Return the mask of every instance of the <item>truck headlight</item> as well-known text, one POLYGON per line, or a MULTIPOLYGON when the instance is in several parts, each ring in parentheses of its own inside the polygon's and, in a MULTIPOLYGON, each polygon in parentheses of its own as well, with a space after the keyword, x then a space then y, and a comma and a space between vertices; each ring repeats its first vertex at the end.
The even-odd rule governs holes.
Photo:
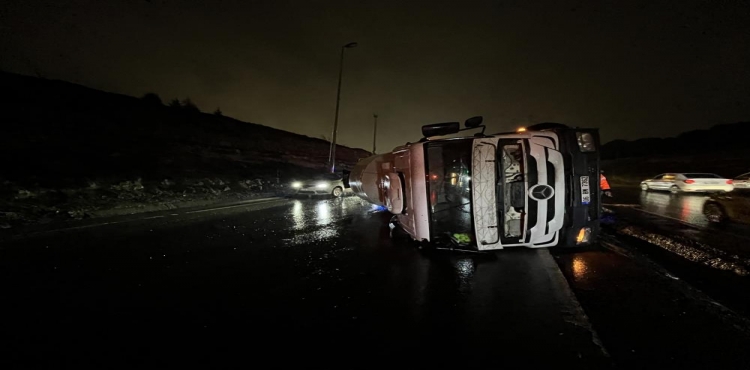
POLYGON ((596 150, 593 136, 589 133, 585 132, 576 132, 577 140, 579 148, 581 152, 592 152, 596 150))
POLYGON ((320 189, 326 188, 328 185, 328 183, 326 182, 320 182, 316 184, 316 187, 320 189))
POLYGON ((587 227, 585 227, 580 229, 578 234, 576 238, 576 244, 584 244, 590 242, 591 236, 591 229, 587 227))
POLYGON ((297 189, 298 189, 302 187, 302 183, 300 182, 293 182, 291 185, 292 188, 297 189))

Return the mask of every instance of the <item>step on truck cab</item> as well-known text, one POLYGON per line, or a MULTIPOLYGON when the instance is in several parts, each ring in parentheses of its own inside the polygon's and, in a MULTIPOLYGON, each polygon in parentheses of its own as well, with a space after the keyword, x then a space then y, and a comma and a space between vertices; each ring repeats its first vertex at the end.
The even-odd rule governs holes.
POLYGON ((473 117, 466 121, 464 130, 457 121, 422 126, 424 138, 416 143, 408 143, 388 153, 374 155, 358 162, 349 175, 349 184, 355 194, 368 201, 385 207, 394 214, 393 222, 415 240, 457 248, 483 251, 515 247, 581 246, 589 244, 598 236, 601 211, 599 181, 599 137, 597 129, 572 128, 558 123, 543 123, 514 132, 485 135, 481 117, 473 117), (471 129, 482 129, 481 133, 466 137, 452 138, 438 138, 471 129))

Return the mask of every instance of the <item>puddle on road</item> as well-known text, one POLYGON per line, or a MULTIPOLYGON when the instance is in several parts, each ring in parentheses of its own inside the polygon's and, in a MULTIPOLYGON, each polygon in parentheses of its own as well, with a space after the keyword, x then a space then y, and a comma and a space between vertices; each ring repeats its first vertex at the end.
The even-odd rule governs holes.
POLYGON ((293 236, 284 240, 284 246, 290 246, 308 244, 315 244, 334 239, 339 237, 345 225, 341 225, 339 221, 362 214, 372 213, 373 209, 358 198, 352 197, 345 198, 313 200, 294 200, 286 219, 291 221, 289 228, 293 232, 293 236))
POLYGON ((457 276, 459 283, 458 290, 463 293, 467 294, 471 292, 471 286, 475 271, 476 266, 474 260, 470 258, 463 258, 455 261, 455 267, 457 276))
POLYGON ((290 239, 288 239, 287 246, 290 246, 302 244, 313 244, 332 239, 337 237, 339 234, 337 229, 332 227, 328 227, 322 229, 297 235, 290 239))
POLYGON ((580 255, 578 255, 573 258, 572 265, 572 270, 575 280, 582 280, 586 278, 586 276, 589 272, 589 268, 586 263, 585 259, 580 255))

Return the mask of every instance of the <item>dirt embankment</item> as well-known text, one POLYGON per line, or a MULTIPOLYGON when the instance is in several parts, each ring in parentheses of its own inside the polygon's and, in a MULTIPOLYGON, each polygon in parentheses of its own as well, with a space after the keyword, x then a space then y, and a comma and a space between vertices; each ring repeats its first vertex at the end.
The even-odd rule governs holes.
MULTIPOLYGON (((93 217, 120 212, 133 212, 158 207, 173 207, 200 202, 218 202, 253 198, 284 193, 290 182, 325 170, 329 149, 327 141, 183 107, 169 107, 153 99, 143 99, 103 92, 78 85, 0 72, 0 85, 8 93, 0 105, 0 229, 29 223, 48 222, 60 219, 93 217)), ((337 159, 343 170, 371 153, 363 150, 337 146, 337 159)))
POLYGON ((0 204, 0 230, 31 224, 42 224, 61 220, 94 218, 203 205, 224 202, 247 200, 263 197, 286 195, 286 185, 254 179, 231 181, 218 178, 184 179, 177 182, 167 179, 160 182, 144 181, 140 178, 133 181, 124 181, 114 184, 100 183, 92 180, 87 187, 77 188, 45 188, 41 187, 25 188, 7 181, 3 183, 0 204))

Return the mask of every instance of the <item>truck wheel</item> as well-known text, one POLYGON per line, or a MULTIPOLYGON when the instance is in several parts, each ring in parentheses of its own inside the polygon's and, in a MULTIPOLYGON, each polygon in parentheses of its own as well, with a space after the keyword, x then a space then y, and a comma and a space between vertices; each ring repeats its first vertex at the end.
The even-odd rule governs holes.
POLYGON ((331 194, 332 196, 337 198, 342 196, 343 194, 343 189, 340 187, 335 187, 332 192, 331 194))

